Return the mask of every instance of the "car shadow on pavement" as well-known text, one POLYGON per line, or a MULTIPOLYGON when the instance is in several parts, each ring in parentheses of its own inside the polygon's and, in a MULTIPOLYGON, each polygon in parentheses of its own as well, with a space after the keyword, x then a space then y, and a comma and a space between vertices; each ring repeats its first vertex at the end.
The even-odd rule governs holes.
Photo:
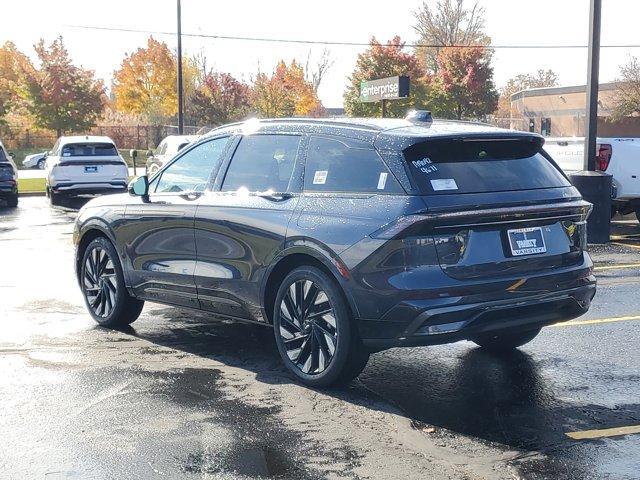
MULTIPOLYGON (((438 350, 426 348, 396 349, 372 355, 369 364, 359 378, 346 387, 320 390, 325 394, 347 402, 389 412, 401 411, 415 429, 435 435, 447 435, 447 431, 477 438, 527 454, 531 452, 542 452, 549 456, 544 467, 552 474, 571 473, 571 478, 580 473, 571 458, 580 456, 579 469, 586 468, 585 459, 598 442, 586 442, 577 446, 564 434, 569 431, 595 428, 599 425, 614 426, 636 423, 640 415, 640 404, 619 405, 615 408, 569 401, 554 390, 553 381, 541 373, 542 363, 527 353, 517 350, 500 355, 488 353, 473 347, 456 355, 442 356, 442 347, 438 350)), ((157 345, 174 349, 254 372, 257 381, 272 384, 297 383, 282 366, 271 329, 262 326, 215 320, 207 315, 170 308, 161 308, 146 312, 161 321, 141 323, 140 327, 128 327, 123 332, 157 345)))

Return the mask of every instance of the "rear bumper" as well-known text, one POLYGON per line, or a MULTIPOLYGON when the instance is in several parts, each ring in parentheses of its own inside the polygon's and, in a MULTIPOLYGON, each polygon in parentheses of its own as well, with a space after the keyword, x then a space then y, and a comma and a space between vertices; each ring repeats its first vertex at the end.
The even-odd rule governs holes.
MULTIPOLYGON (((425 311, 417 317, 407 326, 401 329, 399 334, 392 338, 376 338, 362 339, 365 345, 374 349, 384 349, 393 347, 433 345, 451 343, 463 340, 471 340, 479 334, 502 330, 528 330, 573 319, 586 313, 595 294, 596 288, 595 283, 586 286, 544 295, 533 296, 516 302, 509 300, 440 308, 425 311)), ((360 321, 360 327, 370 328, 371 324, 365 327, 360 321)))
POLYGON ((62 183, 49 187, 51 191, 58 194, 79 195, 114 193, 119 193, 127 191, 127 182, 123 181, 115 181, 113 182, 87 183, 62 183))
POLYGON ((514 278, 505 283, 501 282, 467 285, 462 295, 429 295, 428 289, 415 298, 404 298, 379 319, 357 319, 358 332, 366 345, 373 349, 383 349, 392 347, 430 345, 450 343, 462 340, 471 340, 479 334, 491 331, 515 329, 527 330, 573 319, 587 313, 596 290, 596 282, 589 257, 585 254, 584 262, 580 265, 520 279, 514 278))
POLYGON ((12 182, 0 182, 0 196, 11 196, 16 195, 18 194, 18 190, 17 185, 15 182, 11 181, 12 182))

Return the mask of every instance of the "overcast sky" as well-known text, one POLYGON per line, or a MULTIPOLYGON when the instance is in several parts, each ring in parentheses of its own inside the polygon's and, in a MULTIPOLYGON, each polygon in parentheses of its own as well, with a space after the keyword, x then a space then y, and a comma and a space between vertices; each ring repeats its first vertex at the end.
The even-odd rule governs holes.
MULTIPOLYGON (((324 0, 317 2, 294 0, 236 0, 232 1, 182 0, 184 33, 299 39, 303 40, 367 42, 372 35, 383 41, 397 34, 410 43, 418 40, 413 30, 414 12, 421 0, 367 1, 324 0)), ((81 30, 69 25, 91 25, 161 31, 175 31, 175 0, 67 0, 49 1, 21 0, 5 3, 0 39, 13 41, 26 53, 33 57, 33 45, 41 36, 48 42, 61 34, 75 62, 93 70, 109 84, 113 72, 120 64, 124 55, 145 44, 148 34, 81 30)), ((588 35, 588 0, 479 0, 486 10, 486 30, 495 45, 523 45, 586 44, 588 35)), ((310 51, 313 58, 321 53, 323 46, 292 45, 216 39, 184 38, 182 47, 187 54, 204 53, 212 67, 248 81, 259 66, 262 71, 270 71, 279 58, 305 60, 310 51)), ((497 50, 494 57, 495 81, 499 87, 515 74, 550 68, 558 72, 562 85, 586 84, 586 49, 563 49, 559 50, 497 50)), ((640 0, 603 0, 602 44, 640 44, 640 0)), ((335 63, 320 88, 319 95, 326 107, 342 106, 342 94, 359 52, 366 47, 332 46, 330 50, 335 63)), ((604 48, 601 58, 601 81, 611 81, 618 75, 618 67, 633 55, 640 56, 640 48, 604 48)), ((174 48, 176 36, 154 35, 174 48)))

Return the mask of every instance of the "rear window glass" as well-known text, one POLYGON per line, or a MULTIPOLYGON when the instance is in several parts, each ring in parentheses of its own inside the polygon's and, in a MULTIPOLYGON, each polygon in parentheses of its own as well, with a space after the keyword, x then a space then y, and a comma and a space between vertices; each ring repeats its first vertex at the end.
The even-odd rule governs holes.
POLYGON ((309 150, 306 162, 304 187, 306 191, 317 192, 383 193, 401 193, 402 189, 375 150, 368 146, 352 140, 333 139, 317 137, 312 137, 309 144, 309 150))
POLYGON ((73 144, 65 145, 62 149, 61 157, 94 156, 117 156, 118 154, 117 150, 113 144, 105 143, 85 143, 81 144, 73 144))
POLYGON ((404 153, 413 178, 419 189, 426 194, 480 193, 517 190, 524 190, 570 186, 569 182, 557 168, 540 153, 540 147, 533 142, 504 140, 488 141, 441 141, 437 140, 417 144, 407 149, 404 153))

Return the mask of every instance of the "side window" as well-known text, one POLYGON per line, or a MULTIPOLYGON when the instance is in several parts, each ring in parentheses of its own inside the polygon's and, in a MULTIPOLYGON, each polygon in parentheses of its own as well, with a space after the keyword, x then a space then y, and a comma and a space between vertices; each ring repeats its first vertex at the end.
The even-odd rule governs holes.
POLYGON ((197 146, 189 151, 172 163, 162 172, 155 189, 155 193, 198 192, 202 192, 205 188, 212 172, 223 154, 226 145, 228 141, 228 137, 212 140, 197 146))
POLYGON ((262 135, 258 134, 243 137, 232 159, 224 180, 221 190, 228 191, 247 190, 251 192, 259 192, 271 190, 275 192, 286 192, 291 178, 301 137, 290 135, 262 135))
POLYGON ((387 193, 402 193, 402 189, 375 150, 366 145, 345 140, 331 139, 319 137, 311 137, 309 144, 309 149, 306 161, 304 191, 317 192, 387 193))

